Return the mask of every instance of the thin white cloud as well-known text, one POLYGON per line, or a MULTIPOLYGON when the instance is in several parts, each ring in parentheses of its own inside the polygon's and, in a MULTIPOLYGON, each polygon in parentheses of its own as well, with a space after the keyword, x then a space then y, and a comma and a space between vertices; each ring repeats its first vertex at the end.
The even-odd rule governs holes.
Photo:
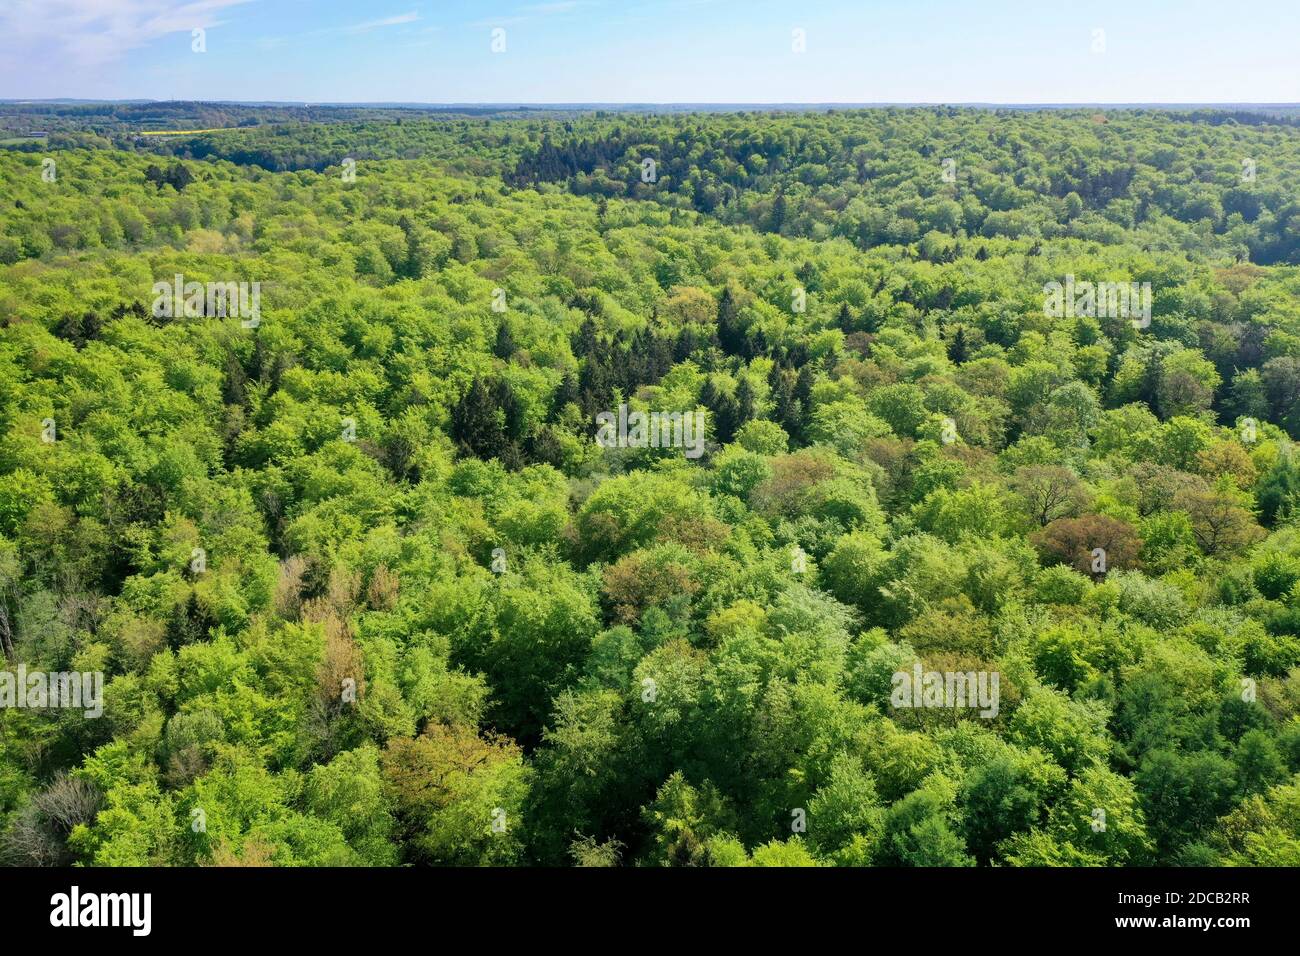
POLYGON ((582 0, 559 0, 561 1, 523 6, 522 11, 539 15, 546 15, 567 12, 579 7, 591 4, 582 0))
POLYGON ((531 18, 527 16, 509 16, 503 17, 484 19, 473 21, 466 25, 473 28, 490 28, 516 25, 521 23, 528 22, 531 18))
POLYGON ((252 0, 97 0, 10 0, 0 5, 0 58, 14 67, 54 62, 72 70, 92 68, 114 61, 162 36, 219 26, 221 10, 255 1, 252 0))
POLYGON ((384 27, 404 24, 419 21, 421 16, 416 12, 412 11, 404 14, 379 19, 342 28, 343 33, 361 33, 384 27))
POLYGON ((569 13, 584 7, 598 6, 599 0, 555 0, 555 2, 540 3, 520 6, 513 15, 481 19, 470 22, 467 26, 474 28, 509 26, 530 21, 535 18, 569 13))
MULTIPOLYGON (((287 36, 259 38, 258 44, 266 49, 275 49, 283 46, 291 40, 298 40, 340 35, 358 35, 368 33, 378 29, 415 23, 422 19, 416 11, 406 13, 355 24, 324 28, 287 36)), ((429 27, 426 31, 436 29, 436 27, 429 27)))

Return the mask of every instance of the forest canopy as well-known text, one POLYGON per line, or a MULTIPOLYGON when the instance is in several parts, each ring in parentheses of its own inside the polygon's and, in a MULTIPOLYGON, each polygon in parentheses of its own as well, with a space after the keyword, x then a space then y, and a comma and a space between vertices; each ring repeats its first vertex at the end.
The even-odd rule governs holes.
POLYGON ((985 866, 1300 865, 1300 304, 1300 133, 1290 116, 1248 111, 889 109, 786 112, 497 114, 211 106, 61 108, 5 105, 4 128, 48 136, 0 150, 0 645, 8 672, 102 674, 102 709, 0 706, 0 855, 13 865, 436 865, 985 866), (1045 301, 1052 284, 1089 294, 1055 310, 1045 301), (1106 295, 1140 289, 1132 315, 1106 295), (952 707, 954 674, 975 702, 952 707), (702 455, 682 454, 698 422, 702 455))

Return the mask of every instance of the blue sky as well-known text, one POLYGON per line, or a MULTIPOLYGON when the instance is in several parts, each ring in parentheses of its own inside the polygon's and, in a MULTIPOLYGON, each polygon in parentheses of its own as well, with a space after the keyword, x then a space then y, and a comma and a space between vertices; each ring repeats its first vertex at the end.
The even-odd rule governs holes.
POLYGON ((1123 3, 1038 0, 539 0, 50 0, 0 0, 0 98, 64 97, 365 102, 712 102, 745 103, 806 102, 1300 102, 1300 4, 1293 0, 1224 3, 1220 0, 1129 0, 1123 3), (193 52, 192 30, 205 29, 206 53, 193 52), (492 29, 504 29, 505 52, 492 52, 492 29), (803 30, 805 51, 795 52, 795 30, 803 30))

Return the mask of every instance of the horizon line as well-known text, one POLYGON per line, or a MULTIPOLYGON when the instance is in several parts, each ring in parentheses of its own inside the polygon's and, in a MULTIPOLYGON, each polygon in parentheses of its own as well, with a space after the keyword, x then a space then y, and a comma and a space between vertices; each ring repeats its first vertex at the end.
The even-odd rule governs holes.
POLYGON ((1050 108, 1104 107, 1121 108, 1146 107, 1195 107, 1300 108, 1300 102, 1292 101, 1007 101, 981 100, 959 101, 936 100, 862 101, 528 101, 521 100, 436 102, 432 101, 370 100, 358 101, 328 100, 304 101, 295 99, 275 100, 204 99, 112 98, 108 99, 73 97, 18 98, 0 97, 0 104, 14 105, 67 104, 152 104, 185 103, 220 105, 301 107, 322 106, 347 108, 376 107, 404 108, 509 107, 543 108, 668 107, 784 107, 825 108, 934 107, 1027 107, 1050 108))

